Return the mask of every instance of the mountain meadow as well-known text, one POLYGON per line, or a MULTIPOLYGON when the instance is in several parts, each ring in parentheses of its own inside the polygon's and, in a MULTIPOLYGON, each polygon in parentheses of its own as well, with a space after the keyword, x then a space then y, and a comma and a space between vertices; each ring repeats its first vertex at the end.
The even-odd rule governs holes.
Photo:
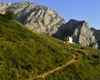
POLYGON ((4 14, 0 14, 0 80, 100 80, 100 50, 92 48, 87 46, 83 46, 78 44, 73 43, 73 44, 68 43, 64 43, 64 42, 53 37, 41 34, 33 31, 29 29, 25 26, 18 22, 17 21, 8 19, 4 14), (60 70, 56 70, 53 72, 43 77, 41 75, 40 77, 38 76, 48 72, 58 67, 62 67, 60 70), (76 57, 74 62, 68 65, 63 67, 62 66, 69 62, 73 59, 73 55, 77 56, 76 57))

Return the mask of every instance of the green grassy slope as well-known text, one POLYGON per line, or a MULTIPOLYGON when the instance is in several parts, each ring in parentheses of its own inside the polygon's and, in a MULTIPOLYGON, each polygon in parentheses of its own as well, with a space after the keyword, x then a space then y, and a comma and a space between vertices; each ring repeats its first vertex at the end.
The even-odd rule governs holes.
POLYGON ((72 53, 77 54, 78 58, 78 61, 70 65, 69 65, 61 70, 59 71, 57 71, 52 74, 49 75, 45 78, 41 80, 100 80, 100 50, 89 48, 91 47, 85 47, 78 45, 71 44, 70 46, 72 47, 72 53))
POLYGON ((33 77, 35 76, 43 73, 53 69, 64 64, 70 60, 72 59, 72 57, 70 53, 70 51, 66 51, 66 48, 65 50, 64 46, 59 45, 58 42, 65 44, 62 41, 56 40, 56 43, 48 38, 46 36, 32 31, 27 28, 19 23, 13 20, 8 20, 4 15, 0 14, 0 79, 3 80, 17 80, 27 78, 33 77))
POLYGON ((52 37, 37 33, 31 30, 19 23, 13 20, 8 20, 4 15, 0 14, 0 80, 21 80, 33 78, 39 75, 49 71, 59 66, 63 65, 72 59, 71 53, 72 55, 72 53, 77 55, 79 60, 74 63, 59 71, 57 71, 49 75, 44 78, 38 78, 35 80, 99 80, 100 78, 100 50, 94 49, 89 47, 85 47, 77 44, 72 44, 64 43, 60 40, 56 39, 52 37))

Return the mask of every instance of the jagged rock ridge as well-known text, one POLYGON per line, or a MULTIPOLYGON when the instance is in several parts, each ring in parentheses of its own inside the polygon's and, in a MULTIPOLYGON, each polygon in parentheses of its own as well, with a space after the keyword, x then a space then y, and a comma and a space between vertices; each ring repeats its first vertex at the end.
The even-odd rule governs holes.
POLYGON ((74 42, 80 44, 95 47, 93 48, 98 48, 98 42, 97 44, 94 34, 93 36, 93 31, 91 31, 87 22, 85 21, 79 21, 71 19, 67 24, 66 21, 56 12, 47 7, 40 5, 38 5, 32 2, 23 2, 15 3, 11 4, 10 2, 8 3, 3 2, 1 3, 0 4, 0 12, 5 13, 5 10, 10 9, 14 11, 16 15, 16 20, 20 22, 31 29, 37 32, 44 34, 50 35, 54 35, 58 38, 63 40, 64 38, 64 36, 72 36, 74 42))

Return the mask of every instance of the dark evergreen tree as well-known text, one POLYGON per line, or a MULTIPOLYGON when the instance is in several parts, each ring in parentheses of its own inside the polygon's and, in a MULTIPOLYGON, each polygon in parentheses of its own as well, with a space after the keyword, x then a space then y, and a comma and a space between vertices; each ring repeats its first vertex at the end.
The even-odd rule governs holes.
POLYGON ((11 10, 6 10, 6 11, 5 15, 8 19, 13 20, 15 19, 15 15, 13 11, 11 10))

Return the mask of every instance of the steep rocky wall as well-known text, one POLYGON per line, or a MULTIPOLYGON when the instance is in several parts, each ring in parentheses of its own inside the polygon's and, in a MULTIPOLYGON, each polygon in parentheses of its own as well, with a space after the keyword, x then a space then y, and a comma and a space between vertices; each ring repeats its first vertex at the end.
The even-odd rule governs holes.
POLYGON ((12 4, 3 2, 1 3, 0 4, 0 12, 5 13, 5 10, 10 9, 14 11, 16 15, 16 20, 20 22, 31 29, 37 32, 50 35, 54 34, 58 29, 59 27, 66 23, 66 22, 59 14, 47 7, 40 5, 40 6, 32 2, 21 2, 12 4))
POLYGON ((84 45, 89 46, 96 48, 98 48, 98 46, 97 39, 96 41, 94 34, 93 36, 93 31, 91 31, 87 22, 85 21, 79 21, 71 19, 67 24, 66 22, 66 25, 62 27, 60 27, 56 33, 56 36, 61 39, 64 39, 64 36, 71 36, 73 38, 73 42, 84 45))
POLYGON ((91 30, 93 33, 93 34, 95 37, 98 43, 99 47, 98 47, 100 50, 100 30, 98 30, 92 27, 91 30))

